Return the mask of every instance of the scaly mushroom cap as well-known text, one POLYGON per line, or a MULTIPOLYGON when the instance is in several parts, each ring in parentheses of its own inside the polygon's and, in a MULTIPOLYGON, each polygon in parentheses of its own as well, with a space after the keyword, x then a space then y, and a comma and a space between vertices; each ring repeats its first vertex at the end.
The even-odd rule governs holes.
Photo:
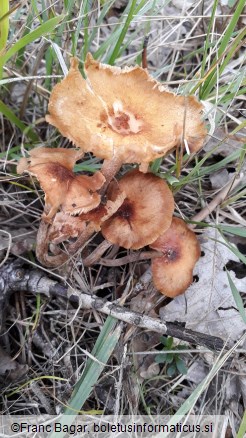
POLYGON ((136 170, 126 173, 118 183, 112 182, 109 187, 107 195, 110 200, 114 201, 121 190, 126 196, 123 203, 114 215, 102 224, 102 233, 105 238, 111 242, 126 248, 138 249, 152 242, 170 226, 174 209, 174 202, 172 194, 166 183, 160 178, 150 173, 144 174, 136 170))
POLYGON ((205 126, 201 119, 202 105, 192 96, 178 96, 169 91, 149 75, 147 71, 140 67, 124 68, 114 67, 100 63, 88 53, 85 64, 87 80, 83 79, 78 68, 78 61, 72 57, 70 71, 64 80, 55 86, 51 94, 49 105, 49 114, 45 117, 48 122, 58 128, 61 133, 84 151, 91 151, 98 157, 105 159, 111 159, 116 157, 124 163, 148 163, 153 160, 164 155, 169 151, 180 144, 182 137, 186 139, 191 152, 199 150, 203 144, 206 133, 205 126))
POLYGON ((22 158, 17 167, 17 173, 25 171, 35 176, 39 181, 41 186, 45 193, 45 203, 50 209, 49 214, 44 218, 51 219, 61 206, 63 212, 73 215, 81 213, 85 213, 95 208, 99 205, 101 198, 97 191, 101 188, 106 180, 100 172, 96 172, 93 176, 79 175, 75 175, 71 170, 79 156, 78 151, 61 149, 56 150, 45 148, 39 148, 30 152, 30 159, 22 158))
POLYGON ((152 260, 151 265, 153 276, 153 281, 155 286, 160 292, 169 297, 174 297, 185 292, 185 291, 192 282, 193 278, 193 269, 200 256, 200 246, 196 236, 187 226, 183 220, 174 217, 170 228, 166 231, 154 242, 149 246, 154 249, 163 252, 163 256, 153 259, 152 260))

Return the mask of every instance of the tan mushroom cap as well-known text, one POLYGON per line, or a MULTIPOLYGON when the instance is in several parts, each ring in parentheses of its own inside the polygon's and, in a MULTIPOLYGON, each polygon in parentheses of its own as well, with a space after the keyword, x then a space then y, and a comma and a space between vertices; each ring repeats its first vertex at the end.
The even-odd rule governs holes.
POLYGON ((174 202, 172 193, 165 182, 160 178, 150 173, 144 174, 136 170, 126 173, 118 183, 112 182, 109 187, 107 195, 110 200, 114 201, 120 191, 124 192, 126 197, 123 203, 116 213, 103 224, 101 230, 103 235, 108 241, 128 249, 138 249, 153 242, 156 238, 170 226, 174 209, 174 202))
POLYGON ((52 91, 49 104, 49 115, 45 116, 48 122, 58 128, 60 132, 77 146, 81 147, 84 152, 93 152, 98 158, 111 159, 115 157, 125 163, 148 163, 163 155, 180 144, 182 137, 186 139, 191 152, 195 152, 202 147, 206 133, 205 127, 201 117, 202 106, 194 96, 178 96, 167 90, 158 82, 151 77, 146 70, 138 66, 123 69, 103 64, 96 61, 88 53, 85 64, 87 80, 83 78, 78 69, 78 61, 72 57, 69 73, 52 91), (186 130, 183 135, 184 125, 186 130))
POLYGON ((17 173, 21 174, 22 173, 28 170, 29 165, 33 166, 53 162, 59 164, 68 169, 72 171, 76 162, 83 156, 83 152, 81 150, 60 148, 55 149, 43 147, 39 147, 29 151, 30 158, 21 158, 17 166, 17 173))
POLYGON ((85 213, 95 208, 100 204, 101 198, 97 191, 101 188, 105 181, 104 177, 100 172, 96 172, 93 176, 81 175, 74 174, 71 170, 79 156, 78 151, 70 150, 56 150, 45 148, 39 148, 30 152, 30 159, 22 158, 17 168, 18 172, 26 171, 36 177, 39 181, 41 186, 45 193, 45 204, 50 209, 49 214, 44 218, 51 219, 61 206, 63 212, 73 215, 81 213, 85 213))
POLYGON ((155 286, 160 292, 169 297, 174 297, 183 293, 193 281, 193 269, 200 256, 200 245, 194 232, 190 230, 182 219, 176 218, 174 216, 170 228, 159 237, 155 242, 150 245, 151 248, 163 252, 163 256, 158 258, 152 259, 151 265, 153 276, 153 281, 155 286))

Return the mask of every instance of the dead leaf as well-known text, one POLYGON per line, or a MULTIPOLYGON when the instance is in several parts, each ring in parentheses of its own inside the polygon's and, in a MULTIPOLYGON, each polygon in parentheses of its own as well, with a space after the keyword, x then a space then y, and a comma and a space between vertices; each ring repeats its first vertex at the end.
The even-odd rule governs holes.
POLYGON ((210 181, 213 189, 220 189, 226 185, 228 183, 232 176, 227 170, 228 169, 223 169, 221 170, 216 172, 210 175, 209 176, 210 181))
POLYGON ((198 359, 190 366, 186 375, 185 376, 186 380, 187 380, 198 385, 206 376, 207 375, 207 371, 203 360, 199 359, 198 359))

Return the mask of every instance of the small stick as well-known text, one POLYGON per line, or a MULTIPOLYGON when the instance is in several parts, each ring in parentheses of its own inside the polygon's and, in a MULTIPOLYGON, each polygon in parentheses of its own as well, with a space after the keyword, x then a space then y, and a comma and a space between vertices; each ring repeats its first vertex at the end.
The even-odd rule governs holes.
POLYGON ((5 263, 0 269, 0 276, 1 280, 0 289, 0 326, 2 322, 5 303, 13 292, 18 291, 23 291, 30 292, 34 294, 42 293, 49 297, 52 296, 60 296, 70 301, 80 305, 81 308, 89 310, 95 310, 114 317, 119 320, 123 321, 136 327, 147 329, 158 333, 176 337, 176 338, 207 347, 213 350, 219 351, 224 348, 224 341, 220 338, 193 331, 185 328, 178 324, 162 321, 158 318, 151 317, 138 312, 131 311, 117 303, 113 303, 89 294, 81 293, 81 291, 73 289, 74 294, 67 294, 72 290, 67 286, 65 286, 47 277, 45 273, 39 269, 25 269, 20 261, 5 263))
POLYGON ((142 56, 142 68, 146 69, 148 68, 147 57, 147 47, 149 38, 147 35, 144 39, 143 45, 142 56))
POLYGON ((163 256, 163 252, 153 251, 142 251, 144 252, 130 254, 124 257, 122 257, 118 259, 109 259, 101 258, 98 262, 100 265, 113 267, 125 265, 126 264, 144 260, 147 260, 163 256))

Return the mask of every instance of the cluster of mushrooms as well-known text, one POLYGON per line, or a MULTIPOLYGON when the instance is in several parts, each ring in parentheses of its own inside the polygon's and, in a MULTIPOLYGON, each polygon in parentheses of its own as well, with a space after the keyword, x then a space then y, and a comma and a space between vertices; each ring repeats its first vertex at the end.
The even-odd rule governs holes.
POLYGON ((192 281, 193 268, 200 255, 200 248, 196 236, 181 219, 173 217, 174 207, 173 195, 166 182, 161 178, 148 171, 150 162, 167 154, 184 143, 191 153, 197 152, 202 146, 206 135, 205 125, 201 118, 202 106, 194 96, 177 96, 151 77, 147 70, 138 66, 121 68, 103 64, 93 59, 92 55, 88 53, 85 64, 86 80, 79 72, 77 59, 72 58, 70 70, 67 75, 52 91, 49 104, 49 113, 46 117, 47 122, 54 126, 78 148, 75 149, 40 147, 30 151, 28 158, 21 158, 17 167, 17 173, 27 172, 37 178, 45 194, 45 209, 42 217, 41 228, 45 229, 45 235, 41 233, 37 242, 37 255, 41 263, 55 267, 84 246, 93 233, 100 231, 107 242, 128 249, 138 250, 148 245, 157 252, 152 259, 153 283, 162 294, 172 297, 184 292, 192 281), (73 170, 76 162, 81 159, 85 152, 91 152, 97 157, 104 160, 100 171, 95 172, 92 176, 75 174, 73 170), (120 179, 116 177, 123 163, 139 164, 139 167, 124 174, 120 179))

